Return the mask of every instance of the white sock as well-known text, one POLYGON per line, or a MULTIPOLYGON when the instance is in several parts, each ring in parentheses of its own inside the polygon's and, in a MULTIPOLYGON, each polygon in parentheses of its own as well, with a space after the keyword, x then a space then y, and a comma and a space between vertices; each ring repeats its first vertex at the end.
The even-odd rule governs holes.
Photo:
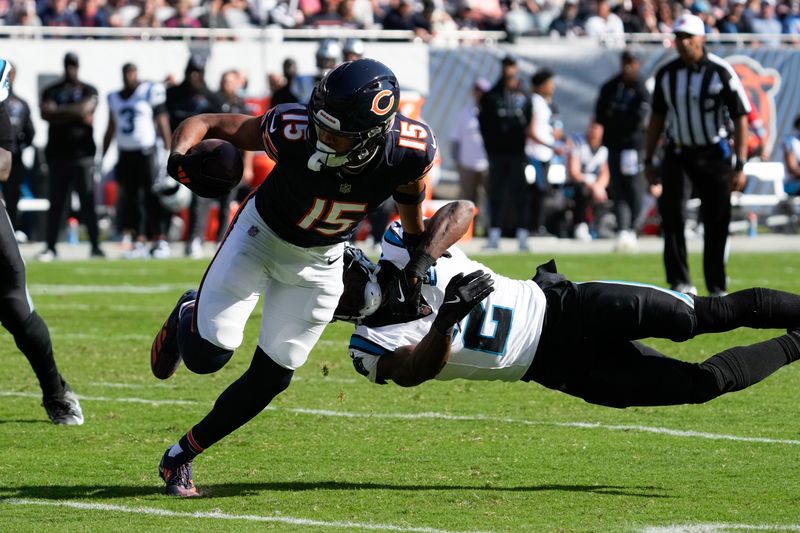
POLYGON ((169 458, 170 457, 174 457, 181 453, 183 453, 183 450, 179 443, 175 443, 170 449, 168 453, 169 458))

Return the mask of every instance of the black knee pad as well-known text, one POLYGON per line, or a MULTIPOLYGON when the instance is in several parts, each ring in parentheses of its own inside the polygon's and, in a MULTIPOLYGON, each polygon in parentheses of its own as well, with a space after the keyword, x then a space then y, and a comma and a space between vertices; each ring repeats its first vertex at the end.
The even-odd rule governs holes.
POLYGON ((202 338, 198 332, 192 328, 192 313, 184 313, 179 325, 178 340, 179 349, 185 365, 191 371, 198 374, 206 374, 213 373, 224 367, 233 355, 233 351, 216 345, 202 338))

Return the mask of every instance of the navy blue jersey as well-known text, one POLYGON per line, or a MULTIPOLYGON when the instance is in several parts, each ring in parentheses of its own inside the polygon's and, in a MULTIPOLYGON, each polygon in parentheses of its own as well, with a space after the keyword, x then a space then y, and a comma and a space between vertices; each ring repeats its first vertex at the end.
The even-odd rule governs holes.
POLYGON ((348 240, 353 234, 358 223, 370 212, 374 210, 400 186, 412 183, 424 177, 432 166, 436 149, 436 141, 427 124, 397 114, 383 147, 361 172, 353 175, 339 169, 310 170, 307 165, 310 153, 306 140, 306 133, 309 123, 305 104, 281 104, 269 111, 262 117, 261 130, 265 151, 277 164, 256 193, 256 206, 261 216, 272 230, 284 240, 300 247, 327 246, 348 240))

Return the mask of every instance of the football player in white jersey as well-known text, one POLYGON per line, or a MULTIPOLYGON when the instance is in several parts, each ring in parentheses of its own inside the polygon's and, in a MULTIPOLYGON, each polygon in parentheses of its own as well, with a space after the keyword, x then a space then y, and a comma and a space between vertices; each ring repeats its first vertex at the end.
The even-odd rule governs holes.
POLYGON ((346 255, 343 293, 335 317, 357 323, 348 348, 356 371, 381 385, 390 380, 402 386, 414 386, 431 379, 533 381, 596 404, 620 408, 637 405, 668 405, 706 402, 722 394, 746 388, 800 357, 800 295, 762 288, 742 290, 723 297, 703 297, 684 294, 644 284, 598 281, 573 284, 555 271, 554 261, 539 267, 532 281, 511 280, 472 260, 452 244, 462 236, 473 216, 470 202, 459 202, 447 205, 431 219, 422 241, 439 243, 436 253, 448 250, 429 271, 421 293, 433 312, 406 323, 395 320, 381 305, 381 284, 407 261, 400 223, 395 223, 386 231, 380 264, 373 264, 355 248, 346 255), (676 361, 637 341, 654 336, 680 342, 701 334, 729 331, 739 327, 788 329, 788 334, 752 345, 730 348, 698 364, 676 361))
POLYGON ((103 157, 107 153, 112 141, 116 139, 118 151, 118 159, 116 167, 116 179, 120 188, 119 216, 121 231, 133 239, 133 247, 128 257, 147 257, 150 252, 156 259, 169 256, 169 246, 165 238, 170 216, 162 206, 153 188, 157 175, 157 141, 160 136, 166 150, 170 149, 171 134, 166 106, 165 89, 161 84, 139 80, 137 66, 127 62, 122 68, 124 89, 108 94, 109 119, 103 142, 103 157), (154 242, 149 252, 145 247, 146 238, 154 242))

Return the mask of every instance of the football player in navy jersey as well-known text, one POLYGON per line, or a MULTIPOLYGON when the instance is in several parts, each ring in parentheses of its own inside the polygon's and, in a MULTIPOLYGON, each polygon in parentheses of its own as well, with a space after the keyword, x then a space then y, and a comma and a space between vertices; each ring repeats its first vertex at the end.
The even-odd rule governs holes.
POLYGON ((381 261, 374 265, 356 249, 346 250, 344 291, 334 317, 357 323, 348 348, 356 371, 378 384, 390 381, 402 386, 414 386, 431 379, 532 381, 600 405, 618 408, 703 403, 724 394, 749 387, 781 368, 800 359, 800 295, 764 288, 750 288, 719 297, 699 297, 640 283, 597 281, 574 283, 557 273, 553 261, 539 267, 532 280, 512 280, 470 259, 454 245, 472 221, 472 204, 462 201, 446 205, 430 220, 423 242, 435 258, 448 249, 450 257, 441 257, 427 274, 421 292, 434 311, 418 320, 398 322, 381 308, 381 290, 392 271, 403 268, 410 256, 402 243, 402 225, 394 222, 385 233, 381 261), (681 342, 702 334, 726 332, 740 327, 788 329, 787 334, 747 346, 730 347, 700 363, 689 363, 668 357, 637 341, 651 336, 681 342))
MULTIPOLYGON (((203 177, 203 163, 209 152, 185 153, 203 138, 220 138, 244 150, 264 150, 277 163, 265 182, 242 205, 196 291, 184 292, 156 337, 151 350, 151 367, 157 378, 166 379, 174 373, 182 359, 188 369, 199 374, 215 372, 225 365, 242 341, 244 326, 262 294, 263 315, 258 344, 249 369, 221 394, 210 413, 164 453, 159 469, 169 495, 195 496, 191 464, 195 456, 257 415, 290 383, 294 370, 302 365, 332 317, 342 291, 343 253, 359 221, 391 195, 395 200, 406 231, 405 244, 414 251, 423 230, 421 208, 426 186, 423 180, 433 163, 437 143, 427 125, 397 113, 400 93, 396 77, 383 63, 363 59, 341 64, 328 73, 315 88, 309 105, 280 104, 261 117, 231 114, 202 114, 186 120, 174 132, 168 170, 171 176, 189 178, 189 186, 208 194, 209 180, 203 177)), ((434 261, 421 247, 389 286, 386 305, 401 316, 416 317, 421 309, 421 279, 434 261)))

